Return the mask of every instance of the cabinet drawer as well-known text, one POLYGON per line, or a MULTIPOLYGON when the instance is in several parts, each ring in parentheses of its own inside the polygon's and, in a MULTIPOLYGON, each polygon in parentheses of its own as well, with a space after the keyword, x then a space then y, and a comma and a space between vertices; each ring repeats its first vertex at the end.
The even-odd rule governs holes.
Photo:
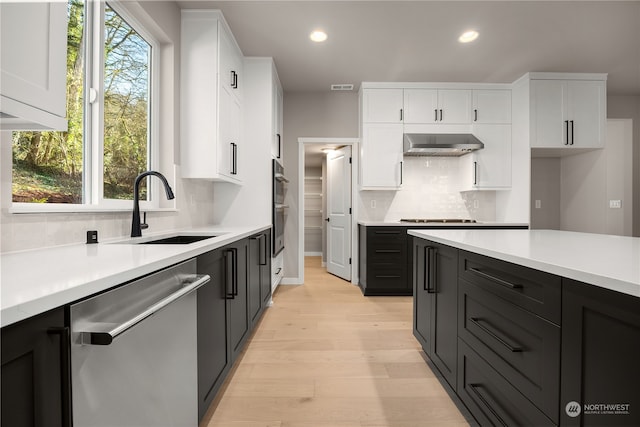
POLYGON ((552 426, 556 425, 538 409, 512 385, 507 381, 462 340, 458 339, 458 381, 457 392, 459 396, 481 426, 552 426))
POLYGON ((368 287, 375 288, 403 288, 407 287, 406 282, 407 284, 406 270, 400 267, 388 266, 390 267, 380 266, 381 267, 371 268, 368 280, 368 287))
POLYGON ((470 283, 478 286, 498 296, 559 325, 560 321, 561 299, 561 278, 551 274, 477 254, 461 251, 459 261, 459 276, 470 283))
POLYGON ((458 315, 458 335, 507 380, 557 424, 559 407, 560 345, 560 328, 554 324, 460 278, 459 282, 458 315))
POLYGON ((384 244, 391 243, 406 242, 407 238, 407 231, 406 227, 368 227, 367 232, 367 237, 370 244, 384 244))

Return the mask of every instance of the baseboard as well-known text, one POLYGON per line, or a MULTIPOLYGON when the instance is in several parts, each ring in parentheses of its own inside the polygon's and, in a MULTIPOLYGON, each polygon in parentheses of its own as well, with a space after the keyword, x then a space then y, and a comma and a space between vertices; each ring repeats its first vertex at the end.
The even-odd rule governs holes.
POLYGON ((282 285, 301 285, 303 284, 303 280, 299 277, 283 277, 280 283, 282 285))
POLYGON ((304 256, 322 256, 322 252, 304 252, 304 256))

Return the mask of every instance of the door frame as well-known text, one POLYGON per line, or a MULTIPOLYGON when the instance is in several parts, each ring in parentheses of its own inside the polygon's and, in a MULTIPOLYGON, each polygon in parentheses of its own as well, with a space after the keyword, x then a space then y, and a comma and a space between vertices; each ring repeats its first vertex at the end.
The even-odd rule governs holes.
POLYGON ((304 201, 305 149, 305 144, 340 145, 351 145, 351 151, 352 162, 351 173, 351 182, 352 188, 351 201, 352 205, 351 228, 352 243, 351 246, 351 283, 357 286, 359 279, 357 276, 358 272, 358 261, 357 244, 353 244, 357 241, 357 182, 358 160, 359 138, 301 137, 298 140, 298 201, 299 205, 298 214, 298 275, 299 283, 304 283, 304 209, 302 208, 304 201))

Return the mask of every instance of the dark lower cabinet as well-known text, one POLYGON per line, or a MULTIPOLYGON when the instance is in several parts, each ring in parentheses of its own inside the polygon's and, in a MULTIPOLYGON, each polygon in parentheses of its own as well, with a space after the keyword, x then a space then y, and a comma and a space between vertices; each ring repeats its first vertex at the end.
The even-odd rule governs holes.
POLYGON ((231 356, 228 345, 229 318, 227 308, 227 291, 225 279, 225 272, 226 268, 224 252, 218 249, 198 256, 197 267, 199 274, 209 274, 212 280, 197 291, 197 346, 198 380, 198 412, 199 420, 202 419, 222 384, 231 366, 231 356))
POLYGON ((551 426, 556 425, 547 417, 495 369, 481 357, 468 345, 461 338, 458 342, 458 381, 456 393, 471 412, 481 426, 497 426, 501 427, 520 426, 551 426))
POLYGON ((413 275, 414 313, 414 334, 421 344, 425 352, 440 371, 446 380, 455 391, 456 385, 457 355, 457 309, 458 279, 457 275, 458 261, 458 250, 448 246, 415 238, 414 242, 413 255, 415 260, 413 264, 415 268, 413 275))
POLYGON ((271 286, 270 241, 270 230, 249 237, 248 278, 249 282, 248 286, 249 292, 248 299, 250 324, 252 328, 259 319, 264 309, 270 300, 271 294, 271 286))
POLYGON ((248 277, 248 239, 245 239, 226 246, 221 249, 225 258, 225 282, 227 297, 229 316, 229 335, 230 339, 231 361, 235 360, 249 336, 250 325, 248 307, 249 284, 248 277))
POLYGON ((3 328, 0 337, 2 346, 1 351, 1 425, 9 427, 59 427, 71 426, 71 403, 69 345, 69 330, 65 325, 64 308, 59 308, 3 328))
POLYGON ((640 298, 626 295, 563 278, 562 327, 562 355, 561 424, 569 426, 640 426, 640 298))
POLYGON ((365 296, 386 295, 411 295, 412 291, 410 273, 408 267, 408 250, 409 246, 407 242, 411 241, 408 237, 406 227, 395 226, 383 227, 367 227, 360 225, 359 230, 359 246, 360 250, 359 269, 359 284, 365 296))

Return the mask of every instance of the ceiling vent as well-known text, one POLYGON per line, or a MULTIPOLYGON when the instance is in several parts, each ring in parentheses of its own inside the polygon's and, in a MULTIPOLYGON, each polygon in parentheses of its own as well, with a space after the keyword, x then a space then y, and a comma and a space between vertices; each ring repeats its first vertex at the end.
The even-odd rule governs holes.
POLYGON ((352 84, 332 84, 331 86, 331 90, 334 91, 351 91, 354 89, 354 85, 352 84))

